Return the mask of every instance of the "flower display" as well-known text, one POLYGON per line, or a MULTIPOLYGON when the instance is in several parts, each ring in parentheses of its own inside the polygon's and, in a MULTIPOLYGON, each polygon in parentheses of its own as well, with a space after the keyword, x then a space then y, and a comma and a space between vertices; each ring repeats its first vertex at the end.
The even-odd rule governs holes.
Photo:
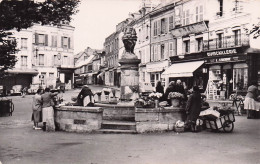
POLYGON ((184 95, 178 92, 170 92, 168 96, 168 99, 183 99, 184 97, 184 95))
POLYGON ((154 93, 149 94, 149 97, 153 99, 160 99, 158 98, 162 97, 162 93, 156 92, 157 93, 152 92, 154 93))
POLYGON ((149 97, 141 97, 143 98, 139 98, 135 100, 135 107, 148 108, 153 108, 155 105, 154 101, 149 97))

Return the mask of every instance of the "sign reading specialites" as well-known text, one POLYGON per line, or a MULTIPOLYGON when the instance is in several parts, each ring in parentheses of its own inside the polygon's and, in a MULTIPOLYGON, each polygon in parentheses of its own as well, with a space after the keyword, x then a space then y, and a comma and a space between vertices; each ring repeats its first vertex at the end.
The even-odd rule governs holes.
POLYGON ((213 56, 226 55, 233 54, 237 54, 237 49, 233 48, 235 49, 220 50, 218 50, 211 52, 207 52, 207 56, 213 56))

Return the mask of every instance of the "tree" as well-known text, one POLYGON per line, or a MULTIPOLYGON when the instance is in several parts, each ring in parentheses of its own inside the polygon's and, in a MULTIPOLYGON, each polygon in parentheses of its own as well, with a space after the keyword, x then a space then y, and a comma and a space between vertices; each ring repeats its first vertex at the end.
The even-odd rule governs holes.
POLYGON ((260 35, 260 22, 257 23, 259 24, 253 24, 253 27, 251 29, 245 28, 246 32, 247 33, 254 36, 252 37, 255 39, 259 37, 260 35))
POLYGON ((72 20, 71 16, 77 12, 77 7, 79 3, 79 0, 51 0, 39 1, 39 2, 31 0, 2 0, 0 3, 0 77, 2 77, 5 70, 9 69, 14 67, 16 61, 14 54, 19 51, 16 47, 16 43, 15 39, 8 38, 13 34, 8 30, 15 30, 19 31, 23 29, 29 28, 35 24, 48 25, 60 26, 63 24, 67 24, 72 20))

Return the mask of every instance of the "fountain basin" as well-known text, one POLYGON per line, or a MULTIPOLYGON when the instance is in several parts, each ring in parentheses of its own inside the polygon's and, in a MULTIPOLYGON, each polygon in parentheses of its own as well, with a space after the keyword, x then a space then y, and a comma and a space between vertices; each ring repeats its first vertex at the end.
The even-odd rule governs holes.
POLYGON ((176 107, 161 107, 157 108, 136 108, 135 111, 135 115, 136 129, 137 133, 156 132, 169 131, 174 130, 175 123, 179 120, 184 121, 185 119, 185 112, 184 108, 176 107))
POLYGON ((112 120, 129 121, 134 121, 135 119, 135 109, 134 105, 130 104, 111 104, 95 103, 94 105, 95 107, 99 107, 103 109, 103 119, 106 120, 112 120))
POLYGON ((71 106, 61 106, 60 108, 56 108, 55 111, 55 119, 56 129, 59 130, 70 132, 92 132, 101 129, 102 120, 103 114, 103 109, 100 107, 91 107, 71 106))

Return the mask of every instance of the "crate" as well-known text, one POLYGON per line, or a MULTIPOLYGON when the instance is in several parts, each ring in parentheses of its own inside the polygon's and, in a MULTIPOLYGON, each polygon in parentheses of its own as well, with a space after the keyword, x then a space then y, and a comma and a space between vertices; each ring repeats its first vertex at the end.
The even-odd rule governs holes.
POLYGON ((210 129, 217 130, 221 128, 222 128, 222 126, 225 121, 225 120, 224 116, 218 118, 214 121, 215 120, 206 120, 206 127, 210 129))
POLYGON ((235 118, 233 113, 230 113, 230 114, 223 116, 225 120, 229 120, 233 122, 235 122, 235 118))

